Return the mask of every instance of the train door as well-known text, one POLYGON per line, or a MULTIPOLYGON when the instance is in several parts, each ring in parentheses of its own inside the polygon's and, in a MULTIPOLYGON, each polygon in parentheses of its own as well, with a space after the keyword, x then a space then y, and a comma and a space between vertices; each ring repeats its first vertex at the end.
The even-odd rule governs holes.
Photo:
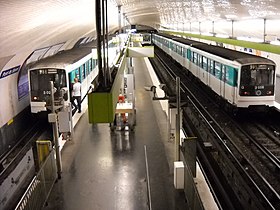
POLYGON ((204 56, 204 60, 205 64, 204 62, 204 67, 206 75, 206 83, 209 87, 210 76, 209 59, 205 57, 204 56))
POLYGON ((201 79, 203 82, 204 83, 207 85, 208 85, 208 79, 207 68, 207 64, 208 60, 207 62, 208 59, 204 56, 201 55, 200 58, 200 67, 201 75, 201 79))

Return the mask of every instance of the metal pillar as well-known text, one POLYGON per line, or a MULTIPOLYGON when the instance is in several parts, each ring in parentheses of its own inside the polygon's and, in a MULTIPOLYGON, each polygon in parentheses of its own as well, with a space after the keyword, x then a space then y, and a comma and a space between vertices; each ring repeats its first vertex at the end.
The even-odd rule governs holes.
POLYGON ((212 33, 214 37, 215 34, 215 30, 214 26, 215 22, 213 20, 212 22, 212 33))
POLYGON ((231 36, 233 39, 234 35, 234 20, 231 20, 232 24, 231 36))
POLYGON ((180 94, 180 77, 176 77, 176 104, 177 108, 176 121, 176 127, 175 144, 175 161, 179 161, 180 159, 180 154, 179 149, 180 143, 179 145, 180 139, 180 126, 181 122, 180 117, 180 109, 181 105, 180 103, 181 99, 180 94))
POLYGON ((102 7, 102 21, 101 19, 102 25, 102 34, 101 38, 102 36, 103 48, 103 64, 104 80, 104 86, 107 87, 107 79, 108 81, 107 74, 106 57, 106 41, 105 37, 106 29, 105 13, 105 0, 102 0, 101 9, 102 7))
POLYGON ((98 66, 99 74, 98 81, 106 88, 108 85, 108 80, 111 81, 110 72, 109 74, 108 65, 108 53, 105 52, 108 52, 108 28, 107 7, 107 0, 96 0, 95 10, 96 14, 96 24, 97 42, 97 46, 98 66))
POLYGON ((106 5, 105 14, 106 23, 105 21, 106 31, 105 29, 106 33, 106 36, 105 34, 106 40, 106 53, 107 51, 106 60, 106 72, 108 75, 108 80, 111 84, 112 79, 111 77, 111 73, 109 67, 109 48, 108 44, 109 40, 109 36, 108 33, 109 35, 108 26, 108 2, 109 1, 105 0, 105 7, 106 5))
POLYGON ((119 30, 119 34, 121 34, 121 5, 118 5, 118 24, 119 30))
POLYGON ((98 69, 99 73, 98 80, 99 83, 103 81, 104 79, 104 73, 102 67, 102 62, 101 47, 101 43, 102 39, 101 34, 101 13, 100 0, 96 0, 95 2, 96 24, 97 43, 97 55, 98 69))
POLYGON ((263 41, 266 42, 266 19, 264 17, 264 28, 263 37, 263 41))
POLYGON ((59 146, 60 148, 59 141, 58 124, 57 119, 57 115, 55 111, 54 98, 54 86, 53 81, 50 81, 51 92, 52 108, 52 113, 55 118, 54 122, 52 122, 53 134, 54 143, 56 155, 57 170, 58 178, 59 180, 61 177, 62 170, 61 163, 61 158, 60 151, 59 146))

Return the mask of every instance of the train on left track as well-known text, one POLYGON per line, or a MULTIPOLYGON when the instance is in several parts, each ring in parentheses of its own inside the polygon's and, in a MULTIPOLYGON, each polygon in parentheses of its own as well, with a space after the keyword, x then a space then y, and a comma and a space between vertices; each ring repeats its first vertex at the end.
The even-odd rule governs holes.
POLYGON ((212 90, 221 99, 226 102, 226 107, 234 111, 243 108, 257 110, 265 110, 269 107, 274 106, 275 96, 276 65, 272 60, 262 57, 236 51, 217 46, 211 45, 196 41, 175 36, 167 34, 152 34, 152 42, 156 45, 180 64, 184 68, 183 71, 189 72, 212 90))
MULTIPOLYGON (((96 44, 92 43, 84 46, 75 47, 71 49, 60 52, 54 55, 38 61, 30 65, 28 70, 31 112, 35 113, 51 110, 51 94, 50 81, 53 81, 54 87, 56 91, 54 94, 54 100, 55 104, 62 105, 62 102, 70 104, 71 100, 71 91, 74 78, 78 78, 81 85, 82 108, 86 106, 87 96, 88 92, 92 90, 95 86, 95 82, 98 76, 98 71, 96 51, 96 44)), ((110 40, 108 44, 109 52, 109 64, 112 64, 114 59, 118 52, 118 46, 110 40)), ((76 111, 73 106, 73 114, 76 111)))

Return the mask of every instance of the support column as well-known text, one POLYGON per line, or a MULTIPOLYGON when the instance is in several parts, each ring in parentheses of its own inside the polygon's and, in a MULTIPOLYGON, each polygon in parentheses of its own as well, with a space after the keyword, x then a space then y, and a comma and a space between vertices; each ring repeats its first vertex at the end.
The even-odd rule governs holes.
POLYGON ((102 25, 102 44, 103 52, 102 50, 103 54, 103 64, 104 80, 104 87, 107 87, 107 80, 108 82, 107 74, 106 57, 106 38, 105 40, 106 32, 106 26, 105 13, 106 15, 105 8, 105 0, 101 0, 102 2, 102 10, 101 8, 102 14, 102 21, 101 19, 102 25))
POLYGON ((101 4, 100 0, 96 0, 95 2, 96 24, 97 43, 97 61, 99 74, 98 75, 98 82, 101 83, 103 82, 104 78, 104 74, 102 66, 102 62, 101 47, 102 36, 101 33, 101 9, 100 4, 101 4))
POLYGON ((118 23, 119 31, 118 29, 119 32, 117 33, 121 34, 121 5, 118 5, 118 23))
POLYGON ((52 113, 49 119, 51 118, 51 120, 48 120, 52 123, 53 133, 53 137, 55 149, 56 157, 57 170, 58 178, 59 179, 61 178, 62 168, 61 157, 60 153, 59 136, 58 128, 57 115, 55 110, 54 97, 54 86, 53 81, 50 81, 51 92, 52 108, 52 113))
POLYGON ((109 38, 108 33, 109 35, 108 26, 108 0, 105 0, 105 19, 106 19, 105 23, 106 31, 105 29, 106 35, 105 33, 106 41, 106 53, 107 51, 106 58, 106 72, 108 75, 108 82, 110 83, 112 82, 111 73, 109 67, 109 48, 108 41, 109 43, 109 38))
POLYGON ((231 36, 233 39, 234 35, 234 20, 231 20, 232 24, 231 36))
POLYGON ((181 106, 180 87, 180 77, 176 77, 176 96, 177 94, 176 103, 177 108, 176 119, 176 127, 175 144, 175 161, 179 161, 180 159, 180 149, 179 151, 180 145, 180 128, 181 123, 180 110, 181 106))
POLYGON ((264 28, 263 37, 263 41, 266 42, 266 19, 264 17, 264 28))

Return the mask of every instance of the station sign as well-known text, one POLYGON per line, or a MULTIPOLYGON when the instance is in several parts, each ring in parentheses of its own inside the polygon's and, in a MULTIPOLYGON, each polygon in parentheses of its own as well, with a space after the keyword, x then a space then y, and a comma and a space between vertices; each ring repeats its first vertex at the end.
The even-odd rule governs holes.
POLYGON ((1 80, 3 78, 9 76, 19 71, 20 67, 20 65, 15 67, 14 67, 7 70, 2 71, 0 77, 1 80))

